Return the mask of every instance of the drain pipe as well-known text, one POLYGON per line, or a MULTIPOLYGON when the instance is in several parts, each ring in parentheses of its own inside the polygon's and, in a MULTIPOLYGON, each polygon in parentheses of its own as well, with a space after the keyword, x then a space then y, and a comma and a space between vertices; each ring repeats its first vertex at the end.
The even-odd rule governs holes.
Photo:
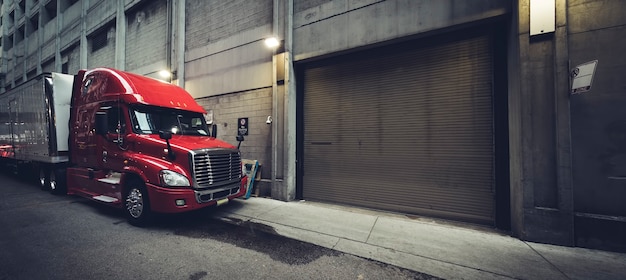
POLYGON ((167 69, 166 70, 170 72, 170 76, 169 81, 171 84, 173 78, 172 61, 172 33, 172 29, 173 5, 172 0, 167 0, 166 5, 167 14, 166 17, 166 23, 167 27, 166 36, 166 65, 167 69))
POLYGON ((176 1, 177 5, 177 39, 176 58, 177 62, 176 77, 178 84, 181 88, 185 88, 185 40, 186 36, 185 31, 185 23, 186 19, 185 14, 186 0, 180 0, 176 1))

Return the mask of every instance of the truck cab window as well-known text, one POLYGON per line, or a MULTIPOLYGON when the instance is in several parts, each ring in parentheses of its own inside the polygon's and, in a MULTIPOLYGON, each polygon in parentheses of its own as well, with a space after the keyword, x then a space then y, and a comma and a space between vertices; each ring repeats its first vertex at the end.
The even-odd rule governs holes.
POLYGON ((125 123, 123 115, 123 110, 120 109, 122 108, 116 107, 111 107, 107 109, 108 127, 108 131, 109 133, 118 134, 124 134, 125 132, 125 123))
POLYGON ((156 107, 144 106, 137 106, 131 109, 131 121, 134 132, 140 134, 157 134, 161 131, 168 132, 177 135, 206 136, 209 135, 207 126, 202 114, 194 112, 156 107))

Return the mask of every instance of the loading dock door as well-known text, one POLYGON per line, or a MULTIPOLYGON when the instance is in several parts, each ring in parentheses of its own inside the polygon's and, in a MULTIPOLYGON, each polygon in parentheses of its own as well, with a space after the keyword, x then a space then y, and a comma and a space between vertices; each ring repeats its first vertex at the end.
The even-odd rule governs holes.
POLYGON ((414 214, 422 214, 486 224, 494 224, 494 159, 492 97, 492 55, 490 49, 490 37, 485 35, 452 42, 443 42, 433 45, 406 43, 307 65, 304 71, 303 86, 303 145, 302 194, 305 199, 347 204, 414 214))

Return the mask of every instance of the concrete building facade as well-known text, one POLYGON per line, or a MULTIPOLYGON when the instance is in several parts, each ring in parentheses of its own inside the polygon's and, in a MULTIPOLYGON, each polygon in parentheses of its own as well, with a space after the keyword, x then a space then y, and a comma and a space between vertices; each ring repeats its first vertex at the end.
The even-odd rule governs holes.
POLYGON ((236 145, 238 118, 249 118, 249 134, 241 146, 242 158, 257 159, 262 165, 256 187, 277 200, 307 199, 466 222, 500 229, 524 240, 626 252, 626 138, 626 117, 620 107, 626 103, 626 82, 620 70, 626 66, 626 4, 618 0, 455 0, 435 1, 413 0, 176 0, 2 0, 0 90, 7 90, 43 72, 75 73, 82 68, 108 66, 166 80, 187 89, 207 111, 220 137, 236 145), (264 41, 273 36, 280 44, 272 49, 265 46, 264 41), (167 70, 172 76, 159 78, 160 70, 167 70))

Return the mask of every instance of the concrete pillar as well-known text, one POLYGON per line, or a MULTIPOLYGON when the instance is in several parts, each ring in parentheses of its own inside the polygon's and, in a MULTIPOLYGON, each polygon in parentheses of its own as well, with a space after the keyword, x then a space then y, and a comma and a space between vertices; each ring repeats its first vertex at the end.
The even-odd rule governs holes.
POLYGON ((293 0, 273 0, 274 8, 273 35, 278 37, 283 44, 279 49, 283 51, 273 57, 273 76, 272 86, 273 90, 272 105, 272 117, 274 121, 272 128, 272 181, 271 194, 274 199, 286 201, 294 200, 296 193, 296 107, 295 75, 293 71, 292 52, 293 0))
POLYGON ((177 85, 183 88, 185 87, 185 40, 186 36, 185 29, 185 20, 186 22, 185 10, 186 0, 180 0, 175 2, 176 4, 174 8, 176 12, 175 20, 176 28, 173 35, 176 40, 174 41, 176 45, 175 50, 175 57, 174 57, 176 65, 176 76, 172 78, 177 80, 177 85))
POLYGON ((567 0, 556 0, 556 18, 555 43, 554 52, 555 50, 555 67, 555 85, 554 90, 555 94, 556 142, 556 172, 558 199, 558 208, 560 213, 558 217, 562 226, 557 230, 562 232, 562 239, 556 242, 567 245, 574 245, 574 208, 572 167, 571 132, 571 121, 569 85, 569 48, 567 6, 567 0))
MULTIPOLYGON (((86 18, 88 5, 87 6, 87 1, 81 1, 81 29, 79 49, 79 69, 86 69, 88 65, 87 57, 88 53, 88 44, 86 31, 87 27, 87 22, 86 18)), ((75 74, 74 72, 69 74, 75 74)))
MULTIPOLYGON (((60 44, 61 46, 60 37, 62 36, 55 36, 55 64, 54 71, 59 72, 61 72, 62 68, 62 58, 60 52, 60 44)), ((63 20, 62 22, 62 16, 63 16, 60 9, 60 5, 61 5, 60 1, 57 1, 56 12, 57 16, 55 17, 56 23, 56 34, 61 34, 63 20)))
POLYGON ((116 28, 115 57, 115 68, 121 70, 125 70, 125 61, 126 63, 125 55, 126 47, 125 49, 126 39, 126 32, 127 20, 124 9, 125 5, 125 0, 118 0, 117 3, 116 28))
POLYGON ((509 106, 511 206, 512 233, 521 239, 563 245, 573 245, 573 201, 571 160, 569 96, 568 45, 566 0, 556 1, 556 32, 530 36, 530 0, 518 0, 511 29, 509 55, 509 106))

